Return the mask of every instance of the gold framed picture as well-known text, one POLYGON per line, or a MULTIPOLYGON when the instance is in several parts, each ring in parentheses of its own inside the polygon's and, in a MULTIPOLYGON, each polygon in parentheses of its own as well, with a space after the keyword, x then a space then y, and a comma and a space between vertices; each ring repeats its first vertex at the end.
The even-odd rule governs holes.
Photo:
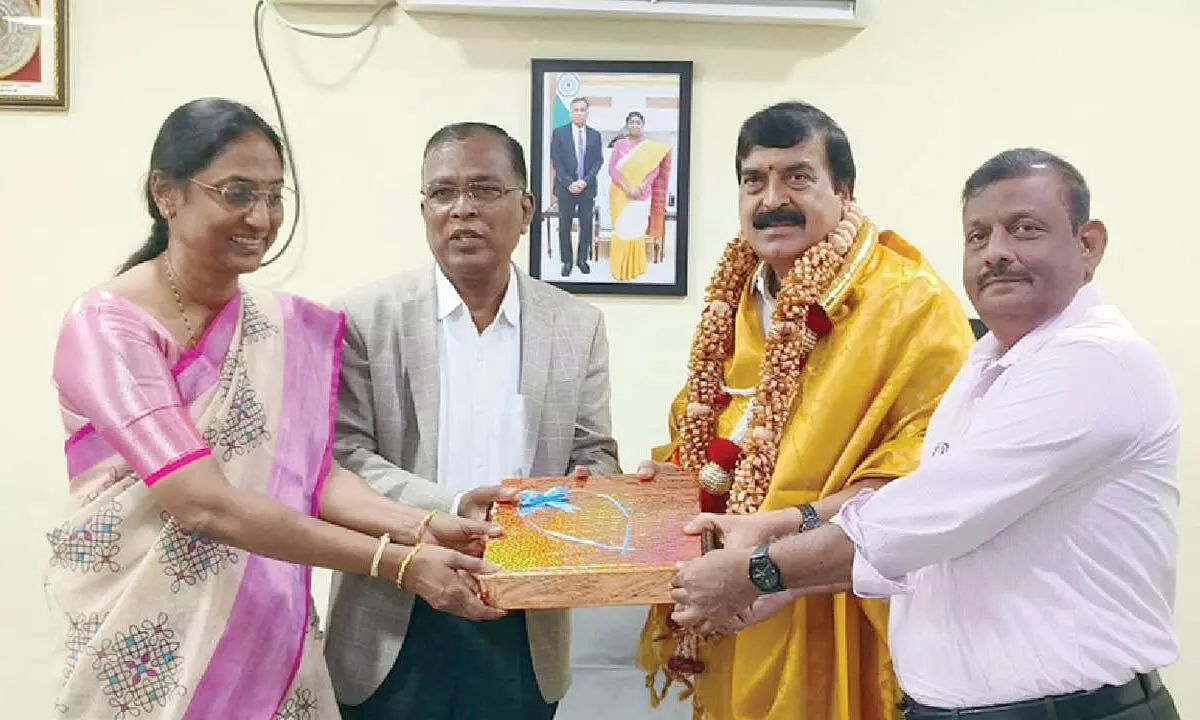
POLYGON ((0 108, 32 108, 65 110, 68 106, 68 63, 67 0, 0 0, 0 108))

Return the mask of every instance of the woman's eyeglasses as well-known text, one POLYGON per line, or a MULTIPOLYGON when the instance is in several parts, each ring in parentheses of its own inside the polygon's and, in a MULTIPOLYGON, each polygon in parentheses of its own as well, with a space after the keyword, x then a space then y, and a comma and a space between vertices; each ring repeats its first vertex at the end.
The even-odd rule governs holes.
POLYGON ((238 212, 248 212, 259 199, 263 200, 268 211, 272 213, 282 212, 285 200, 290 200, 293 192, 285 186, 276 187, 266 190, 260 190, 252 183, 248 181, 236 180, 225 183, 219 186, 210 185, 192 178, 191 182, 218 195, 223 202, 232 210, 238 212))

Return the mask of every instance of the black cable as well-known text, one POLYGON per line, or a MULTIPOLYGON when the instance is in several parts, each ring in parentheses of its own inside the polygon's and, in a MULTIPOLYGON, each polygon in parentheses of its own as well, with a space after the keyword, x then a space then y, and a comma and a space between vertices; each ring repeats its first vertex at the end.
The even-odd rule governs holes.
POLYGON ((272 258, 261 263, 263 267, 270 265, 280 258, 293 241, 299 225, 301 214, 301 190, 295 161, 275 82, 267 61, 262 40, 262 20, 267 4, 267 0, 257 0, 254 15, 254 34, 257 53, 269 87, 272 100, 278 120, 283 147, 286 156, 285 161, 292 178, 295 204, 290 231, 282 246, 272 258))
MULTIPOLYGON (((292 243, 299 225, 301 214, 301 195, 297 169, 276 86, 266 56, 262 40, 262 20, 268 4, 274 4, 275 0, 257 0, 254 13, 254 33, 256 50, 269 87, 272 100, 278 120, 285 157, 285 163, 292 177, 292 183, 295 196, 295 206, 290 231, 284 243, 272 258, 261 263, 263 267, 270 265, 280 258, 292 243)), ((336 39, 353 37, 364 32, 372 27, 384 11, 398 7, 396 0, 379 0, 372 14, 361 26, 347 32, 328 32, 306 29, 284 20, 287 27, 294 31, 317 37, 336 39)))

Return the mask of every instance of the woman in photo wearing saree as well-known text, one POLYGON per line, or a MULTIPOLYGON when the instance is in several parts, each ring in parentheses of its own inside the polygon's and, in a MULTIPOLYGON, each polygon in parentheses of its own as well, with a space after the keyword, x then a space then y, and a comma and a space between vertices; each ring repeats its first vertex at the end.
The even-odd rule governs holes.
POLYGON ((146 195, 153 226, 150 238, 109 282, 78 297, 63 320, 52 370, 65 427, 70 496, 62 522, 48 534, 52 551, 45 584, 56 629, 55 656, 61 674, 56 705, 60 718, 218 718, 335 720, 339 715, 322 655, 310 589, 312 566, 369 575, 411 590, 439 608, 478 621, 503 615, 480 600, 475 575, 494 570, 478 557, 486 538, 499 532, 487 523, 430 513, 389 502, 332 460, 331 447, 343 328, 342 314, 294 295, 241 288, 238 276, 258 269, 282 222, 285 194, 281 140, 273 129, 249 108, 224 99, 202 99, 183 105, 166 118, 153 148, 146 195))
POLYGON ((645 118, 639 111, 628 113, 626 120, 626 136, 617 140, 613 147, 608 168, 612 184, 609 190, 612 232, 609 254, 611 275, 618 281, 632 280, 644 274, 648 268, 647 238, 662 241, 665 235, 665 216, 667 192, 671 163, 671 146, 644 136, 645 118))

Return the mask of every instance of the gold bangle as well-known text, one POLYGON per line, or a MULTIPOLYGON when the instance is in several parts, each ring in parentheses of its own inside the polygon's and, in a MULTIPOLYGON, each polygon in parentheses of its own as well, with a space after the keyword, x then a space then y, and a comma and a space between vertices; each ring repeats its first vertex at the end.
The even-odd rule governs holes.
POLYGON ((423 534, 424 534, 434 516, 439 512, 435 509, 430 511, 422 520, 417 527, 414 541, 419 544, 421 543, 423 534))
POLYGON ((417 543, 416 545, 405 558, 401 564, 397 575, 395 584, 398 589, 403 589, 403 580, 409 564, 423 545, 423 543, 417 543))
POLYGON ((370 573, 370 576, 374 578, 378 576, 379 565, 385 549, 390 542, 390 534, 386 533, 379 538, 379 545, 373 556, 370 573))

